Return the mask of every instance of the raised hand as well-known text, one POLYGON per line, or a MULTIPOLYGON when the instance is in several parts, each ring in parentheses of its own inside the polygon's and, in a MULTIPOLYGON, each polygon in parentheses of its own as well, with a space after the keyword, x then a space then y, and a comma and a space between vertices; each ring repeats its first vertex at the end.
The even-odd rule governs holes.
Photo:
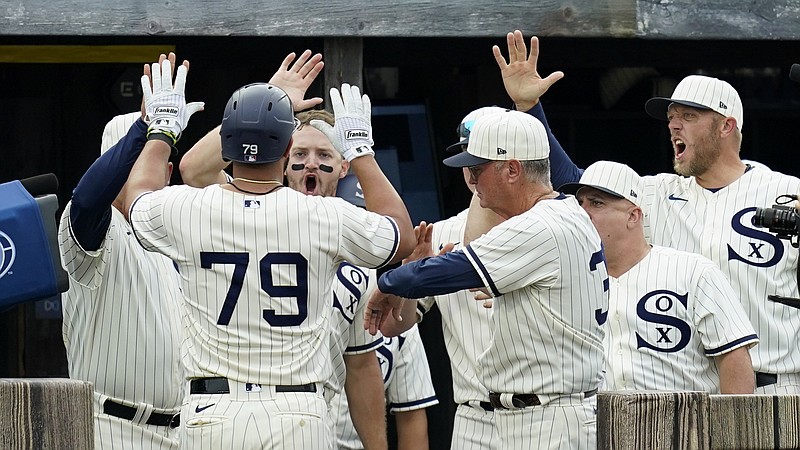
POLYGON ((335 118, 335 126, 333 127, 321 120, 312 120, 309 124, 327 136, 334 146, 343 156, 349 162, 356 158, 367 155, 374 155, 371 122, 371 103, 369 98, 366 94, 362 95, 358 87, 344 83, 340 91, 334 87, 330 91, 330 96, 335 118))
POLYGON ((172 74, 172 65, 175 60, 175 55, 171 52, 169 57, 160 54, 159 63, 153 63, 149 72, 146 68, 141 80, 146 118, 149 122, 147 136, 156 135, 165 136, 173 146, 178 141, 192 114, 203 109, 205 103, 201 102, 186 103, 185 96, 185 84, 189 66, 189 62, 185 61, 178 68, 173 85, 172 74))
POLYGON ((559 71, 554 72, 545 78, 541 77, 537 71, 537 65, 539 53, 539 44, 537 36, 532 37, 530 53, 528 54, 524 39, 521 31, 517 30, 507 34, 507 42, 509 58, 507 63, 499 48, 496 44, 492 49, 495 59, 500 69, 505 89, 519 111, 527 111, 537 104, 540 98, 553 84, 564 76, 563 72, 559 71))
POLYGON ((294 60, 297 55, 293 52, 286 56, 279 68, 269 81, 269 83, 278 87, 285 91, 289 96, 292 102, 294 111, 297 112, 309 109, 321 103, 323 99, 319 97, 315 97, 308 99, 304 98, 307 90, 317 77, 323 68, 322 55, 318 53, 313 55, 310 50, 305 50, 295 62, 294 60))

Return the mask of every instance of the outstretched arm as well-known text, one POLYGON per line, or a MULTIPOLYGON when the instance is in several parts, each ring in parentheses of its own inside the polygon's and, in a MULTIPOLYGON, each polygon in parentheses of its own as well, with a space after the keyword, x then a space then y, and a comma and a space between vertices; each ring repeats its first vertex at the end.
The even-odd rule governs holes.
POLYGON ((517 30, 507 34, 507 43, 509 58, 507 62, 497 45, 493 46, 492 50, 496 61, 500 69, 505 89, 514 103, 517 110, 523 112, 528 111, 538 103, 540 97, 556 82, 565 76, 563 72, 557 71, 543 78, 538 74, 537 67, 539 52, 539 42, 536 36, 531 38, 531 50, 529 55, 521 31, 517 30))
MULTIPOLYGON (((271 78, 268 83, 278 87, 285 91, 292 102, 294 111, 297 112, 314 107, 322 102, 322 97, 304 98, 307 90, 317 77, 323 68, 322 55, 318 53, 313 55, 310 50, 305 50, 294 63, 296 55, 293 51, 282 62, 279 68, 271 78)), ((200 139, 182 158, 179 167, 182 179, 186 184, 196 187, 203 187, 218 183, 225 183, 227 178, 223 170, 230 164, 222 159, 221 149, 220 126, 217 126, 200 139)))

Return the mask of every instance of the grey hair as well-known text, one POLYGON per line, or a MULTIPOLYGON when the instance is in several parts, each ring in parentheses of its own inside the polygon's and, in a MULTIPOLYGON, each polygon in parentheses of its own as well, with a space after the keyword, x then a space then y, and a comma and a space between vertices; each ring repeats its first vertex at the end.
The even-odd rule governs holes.
MULTIPOLYGON (((519 160, 527 180, 532 183, 543 185, 552 189, 550 177, 550 164, 549 159, 544 159, 540 160, 519 160)), ((495 165, 495 169, 499 170, 501 164, 505 163, 505 161, 498 161, 495 165)))

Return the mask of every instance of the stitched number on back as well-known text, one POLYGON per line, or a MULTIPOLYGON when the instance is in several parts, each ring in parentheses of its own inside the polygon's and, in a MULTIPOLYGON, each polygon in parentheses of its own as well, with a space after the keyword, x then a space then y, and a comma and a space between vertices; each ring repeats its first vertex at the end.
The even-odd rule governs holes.
POLYGON ((231 319, 236 304, 240 295, 247 267, 249 263, 249 258, 248 253, 200 252, 201 268, 211 269, 213 264, 234 264, 235 266, 231 280, 231 284, 226 296, 217 324, 222 325, 228 325, 231 319))
POLYGON ((264 309, 263 318, 273 326, 294 326, 299 325, 307 318, 308 290, 308 263, 304 256, 298 253, 272 253, 264 256, 260 262, 261 288, 272 297, 292 297, 297 299, 298 313, 289 315, 277 315, 273 309, 264 309), (296 282, 295 286, 275 285, 272 276, 272 265, 295 266, 296 282))
MULTIPOLYGON (((263 309, 263 317, 270 325, 278 327, 300 325, 307 317, 308 291, 308 262, 300 253, 272 253, 264 256, 261 260, 259 266, 261 289, 274 298, 296 298, 298 310, 297 314, 277 315, 274 309, 263 309), (294 266, 296 281, 295 285, 275 285, 272 269, 273 265, 294 266)), ((240 295, 249 261, 249 253, 200 252, 201 268, 211 269, 213 264, 231 264, 235 266, 228 291, 216 324, 223 325, 229 324, 240 295)))
MULTIPOLYGON (((605 264, 605 258, 603 250, 602 249, 592 255, 589 266, 591 271, 596 271, 600 263, 605 264)), ((606 322, 608 314, 608 310, 604 311, 600 308, 595 311, 595 318, 598 324, 602 325, 606 322)), ((607 276, 603 281, 603 288, 605 294, 609 289, 609 280, 607 276)))

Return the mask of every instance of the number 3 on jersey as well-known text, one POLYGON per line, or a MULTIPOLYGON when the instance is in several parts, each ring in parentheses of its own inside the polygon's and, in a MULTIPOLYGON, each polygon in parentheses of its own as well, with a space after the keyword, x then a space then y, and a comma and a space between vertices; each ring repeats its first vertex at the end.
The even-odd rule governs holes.
MULTIPOLYGON (((277 315, 274 309, 263 309, 263 318, 272 326, 280 327, 300 325, 307 317, 308 293, 308 261, 300 253, 287 253, 279 252, 265 255, 260 261, 259 266, 260 283, 261 289, 272 297, 289 297, 297 299, 298 314, 277 315), (294 266, 296 275, 296 286, 275 285, 273 280, 272 271, 272 265, 281 265, 294 266)), ((230 286, 217 322, 220 325, 229 325, 235 307, 241 293, 247 268, 249 263, 249 254, 245 252, 200 252, 201 268, 211 269, 213 264, 234 264, 234 269, 230 286)))
MULTIPOLYGON (((605 258, 603 250, 602 249, 594 254, 593 253, 589 263, 590 271, 596 271, 598 267, 601 263, 605 265, 605 258)), ((606 322, 608 314, 608 310, 604 311, 601 309, 597 309, 595 312, 595 318, 598 324, 598 325, 602 325, 606 322)), ((609 291, 609 279, 606 277, 603 281, 604 294, 609 291)))

